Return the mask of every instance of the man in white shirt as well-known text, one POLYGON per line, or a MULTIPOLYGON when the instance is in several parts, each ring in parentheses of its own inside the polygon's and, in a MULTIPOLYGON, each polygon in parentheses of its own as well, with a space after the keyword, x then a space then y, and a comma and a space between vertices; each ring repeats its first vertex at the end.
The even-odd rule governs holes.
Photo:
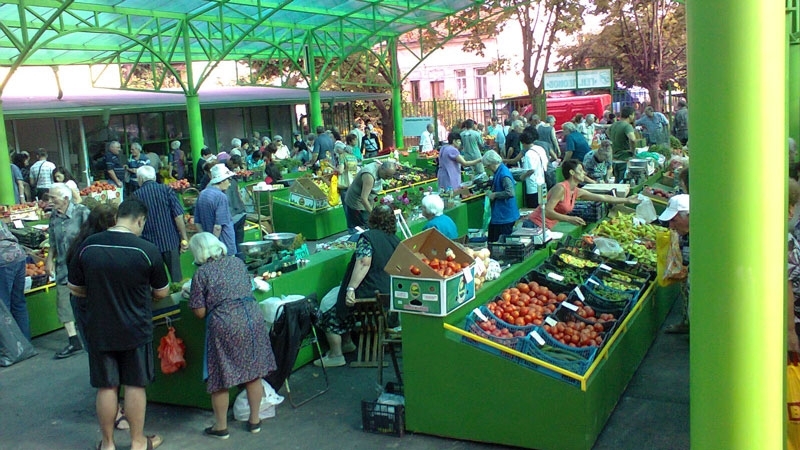
POLYGON ((598 125, 596 122, 596 116, 593 114, 587 114, 584 121, 577 125, 577 129, 586 139, 587 143, 591 144, 594 138, 598 125))
POLYGON ((425 131, 421 134, 420 141, 420 152, 429 152, 433 151, 434 147, 434 141, 433 136, 434 128, 433 124, 428 124, 425 131))
POLYGON ((47 160, 48 154, 46 150, 40 147, 36 152, 38 159, 31 167, 29 171, 30 182, 32 187, 36 189, 36 197, 40 200, 46 200, 49 189, 53 185, 52 174, 56 168, 55 164, 47 160))
POLYGON ((282 160, 290 158, 290 152, 287 146, 282 142, 282 136, 277 135, 273 137, 273 142, 277 149, 273 156, 273 158, 277 160, 282 160))

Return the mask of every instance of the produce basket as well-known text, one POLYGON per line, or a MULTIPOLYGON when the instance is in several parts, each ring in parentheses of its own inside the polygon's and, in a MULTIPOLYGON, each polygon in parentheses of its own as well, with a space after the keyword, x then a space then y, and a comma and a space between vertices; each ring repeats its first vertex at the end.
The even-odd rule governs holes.
MULTIPOLYGON (((507 337, 501 337, 493 334, 489 331, 482 328, 480 324, 484 322, 474 310, 466 317, 465 330, 484 338, 510 348, 515 349, 519 340, 524 337, 527 333, 534 329, 534 325, 521 327, 509 324, 499 319, 486 308, 486 306, 482 306, 477 308, 489 322, 494 321, 493 324, 497 330, 507 329, 511 336, 507 337)), ((467 337, 463 337, 462 341, 498 356, 513 359, 512 355, 476 341, 467 337)))
MULTIPOLYGON (((584 375, 593 361, 598 349, 594 347, 577 348, 565 346, 550 335, 543 328, 537 327, 535 331, 545 343, 541 346, 531 335, 519 341, 518 351, 578 375, 584 375)), ((526 367, 573 385, 580 385, 579 381, 561 374, 537 364, 518 358, 519 363, 526 367)))
POLYGON ((381 434, 386 434, 401 437, 404 435, 404 406, 384 404, 376 402, 362 401, 362 425, 365 432, 381 434))
POLYGON ((19 244, 31 248, 38 248, 46 238, 45 234, 41 231, 35 228, 25 227, 27 228, 17 229, 11 228, 10 231, 18 240, 19 244))
MULTIPOLYGON (((562 304, 554 313, 549 316, 549 318, 558 322, 568 322, 570 321, 581 322, 592 325, 599 324, 602 326, 601 332, 605 334, 613 329, 618 322, 617 318, 609 320, 603 320, 598 317, 588 318, 583 317, 568 307, 562 304)), ((545 325, 552 325, 551 321, 546 319, 545 325)))
POLYGON ((576 201, 573 209, 568 215, 582 218, 586 223, 593 223, 602 220, 608 213, 606 203, 602 202, 586 201, 576 201))
POLYGON ((601 314, 611 314, 615 316, 618 322, 622 320, 629 311, 634 302, 631 300, 611 301, 600 296, 584 285, 579 288, 584 299, 581 301, 576 291, 573 291, 566 300, 573 304, 578 301, 592 308, 597 316, 601 314))
POLYGON ((609 285, 613 288, 619 284, 619 289, 624 290, 630 289, 641 290, 647 286, 650 275, 649 273, 636 270, 620 270, 605 264, 598 267, 598 269, 593 273, 593 277, 602 281, 609 285))
POLYGON ((530 282, 534 281, 542 285, 546 286, 552 291, 558 293, 569 293, 576 286, 582 283, 579 279, 565 277, 560 280, 553 277, 557 275, 563 275, 560 269, 545 262, 536 267, 523 278, 524 281, 530 282))
POLYGON ((498 242, 491 242, 487 244, 490 251, 492 259, 499 260, 512 264, 520 262, 530 256, 534 251, 536 246, 532 239, 527 238, 525 242, 521 240, 522 236, 513 236, 501 235, 498 242))
POLYGON ((41 287, 47 284, 48 284, 48 275, 44 274, 46 275, 40 275, 32 276, 31 279, 31 289, 33 289, 41 287))
POLYGON ((583 288, 592 290, 592 293, 612 303, 629 301, 634 302, 638 299, 640 291, 638 288, 632 285, 618 281, 609 279, 604 280, 593 275, 587 281, 583 288))

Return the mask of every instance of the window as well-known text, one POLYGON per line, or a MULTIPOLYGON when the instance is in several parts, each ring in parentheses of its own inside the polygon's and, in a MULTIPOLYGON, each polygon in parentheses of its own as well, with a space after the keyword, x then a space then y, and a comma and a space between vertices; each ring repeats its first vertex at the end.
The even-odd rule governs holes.
POLYGON ((411 101, 414 102, 418 102, 421 100, 420 91, 420 81, 418 80, 413 80, 410 82, 411 96, 411 101))
POLYGON ((489 97, 487 86, 486 69, 475 69, 475 78, 476 98, 480 99, 489 97))
POLYGON ((464 69, 455 70, 456 85, 457 89, 457 94, 458 98, 462 98, 466 97, 467 93, 467 89, 466 70, 464 69))
POLYGON ((432 98, 436 99, 436 98, 440 99, 444 97, 444 80, 438 80, 430 82, 431 94, 432 98))

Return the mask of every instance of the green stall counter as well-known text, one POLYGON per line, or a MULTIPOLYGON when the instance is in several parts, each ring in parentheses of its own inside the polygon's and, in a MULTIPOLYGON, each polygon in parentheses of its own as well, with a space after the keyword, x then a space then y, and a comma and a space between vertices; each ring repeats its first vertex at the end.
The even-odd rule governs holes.
POLYGON ((51 283, 25 292, 26 305, 28 311, 31 336, 36 337, 62 328, 63 324, 59 321, 57 313, 57 295, 55 283, 51 283))
POLYGON ((316 210, 310 210, 294 205, 283 199, 275 197, 273 204, 273 217, 275 230, 279 232, 290 232, 302 234, 307 240, 319 240, 342 232, 347 229, 344 211, 342 205, 316 210))
MULTIPOLYGON (((547 450, 590 449, 651 344, 678 293, 677 284, 666 288, 650 288, 633 310, 613 340, 604 349, 585 377, 584 386, 556 379, 524 366, 509 358, 494 355, 462 341, 462 336, 446 328, 464 329, 464 319, 471 310, 491 300, 504 289, 515 282, 548 256, 555 243, 551 243, 528 259, 506 270, 499 279, 485 284, 469 304, 446 317, 433 317, 411 314, 402 315, 406 430, 415 432, 452 438, 547 450)), ((584 229, 563 227, 559 230, 571 235, 580 234, 584 229)))
MULTIPOLYGON (((176 335, 183 340, 186 346, 185 357, 188 366, 173 374, 165 375, 161 371, 157 360, 155 381, 147 387, 148 400, 153 402, 211 409, 211 401, 202 378, 202 366, 205 337, 205 322, 195 317, 185 299, 181 299, 179 320, 173 320, 172 325, 176 330, 176 335)), ((256 301, 293 294, 304 295, 316 294, 319 301, 331 288, 340 284, 352 251, 344 250, 330 250, 309 255, 309 264, 305 267, 270 280, 271 290, 265 293, 254 292, 256 301)), ((295 363, 295 369, 312 361, 315 356, 312 346, 302 346, 295 363)), ((167 325, 158 325, 154 331, 153 345, 156 350, 162 338, 167 332, 167 325)), ((190 265, 191 271, 183 274, 190 279, 195 269, 190 265)), ((231 396, 235 395, 235 390, 231 390, 231 396)))

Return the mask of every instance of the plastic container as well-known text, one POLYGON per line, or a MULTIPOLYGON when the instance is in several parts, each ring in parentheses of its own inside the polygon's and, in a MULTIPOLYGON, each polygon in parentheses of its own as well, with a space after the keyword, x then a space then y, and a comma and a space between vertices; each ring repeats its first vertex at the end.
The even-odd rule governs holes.
POLYGON ((361 401, 362 419, 362 426, 364 431, 372 433, 392 435, 398 437, 403 437, 404 433, 404 406, 367 401, 361 401))
MULTIPOLYGON (((563 345, 542 328, 537 327, 536 332, 545 344, 541 345, 531 335, 520 341, 518 351, 563 369, 576 375, 584 375, 596 357, 597 347, 576 348, 563 345)), ((573 385, 578 385, 579 381, 561 374, 538 364, 519 358, 519 363, 524 366, 573 385)))
MULTIPOLYGON (((487 306, 481 306, 479 309, 484 316, 489 320, 494 320, 495 324, 498 329, 506 328, 513 334, 518 335, 508 338, 502 338, 494 335, 480 327, 481 320, 474 310, 467 316, 464 329, 479 336, 510 348, 515 349, 520 339, 535 328, 535 325, 523 326, 517 326, 509 324, 498 318, 488 310, 487 306)), ((514 357, 507 353, 464 336, 462 341, 495 355, 511 359, 514 357)))
POLYGON ((501 235, 498 242, 491 242, 487 244, 490 251, 492 259, 499 260, 512 264, 520 262, 530 256, 536 250, 536 244, 529 238, 527 243, 522 241, 520 236, 513 236, 501 235))

